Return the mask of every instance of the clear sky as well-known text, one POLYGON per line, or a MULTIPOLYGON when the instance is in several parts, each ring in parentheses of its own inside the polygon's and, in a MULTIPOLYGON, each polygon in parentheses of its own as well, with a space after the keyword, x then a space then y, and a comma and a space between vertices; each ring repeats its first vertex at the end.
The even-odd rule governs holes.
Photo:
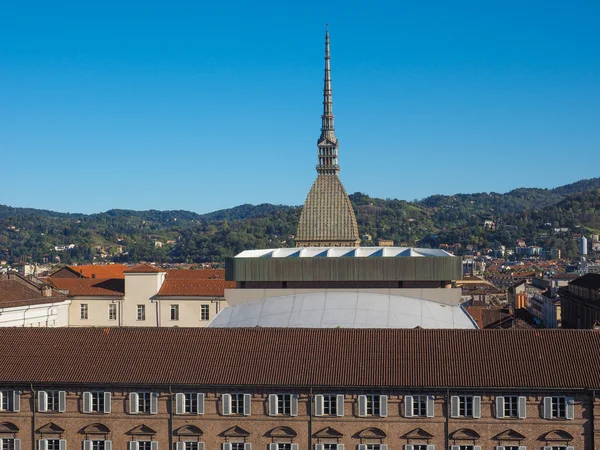
POLYGON ((504 192, 517 187, 553 187, 600 175, 600 4, 597 0, 409 1, 405 2, 329 1, 208 2, 42 1, 4 1, 0 8, 0 204, 87 213, 112 209, 184 209, 202 213, 246 203, 302 204, 314 179, 321 112, 325 23, 330 23, 334 112, 340 147, 341 178, 349 193, 359 191, 378 197, 412 200, 434 194, 489 191, 504 192))

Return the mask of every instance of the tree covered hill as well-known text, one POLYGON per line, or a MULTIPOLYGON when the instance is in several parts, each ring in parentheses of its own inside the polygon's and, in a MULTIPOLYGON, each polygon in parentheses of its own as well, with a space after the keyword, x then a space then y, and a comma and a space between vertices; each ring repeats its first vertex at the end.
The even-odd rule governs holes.
MULTIPOLYGON (((139 211, 115 209, 96 214, 74 214, 0 205, 0 258, 12 262, 21 261, 38 262, 59 260, 67 263, 105 260, 131 262, 144 260, 200 263, 222 260, 246 249, 293 246, 301 207, 265 204, 253 206, 247 204, 202 215, 187 211, 139 211), (70 250, 61 247, 74 244, 70 250)), ((363 245, 375 245, 378 239, 389 239, 409 245, 437 247, 441 244, 460 243, 463 247, 470 244, 485 248, 494 248, 500 245, 514 247, 516 239, 525 238, 528 244, 536 244, 548 248, 560 248, 569 257, 575 254, 576 248, 570 235, 555 236, 553 228, 569 228, 570 232, 600 232, 600 177, 552 189, 522 188, 503 194, 493 193, 459 194, 451 196, 435 195, 416 202, 393 199, 379 199, 360 193, 350 195, 356 214, 363 245), (495 228, 483 227, 486 219, 495 223, 495 228)))

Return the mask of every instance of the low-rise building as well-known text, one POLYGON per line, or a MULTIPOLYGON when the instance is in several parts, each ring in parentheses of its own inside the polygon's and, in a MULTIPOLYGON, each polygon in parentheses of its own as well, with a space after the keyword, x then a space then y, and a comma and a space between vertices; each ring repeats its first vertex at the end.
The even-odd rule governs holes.
POLYGON ((577 278, 569 283, 567 287, 559 288, 559 294, 561 298, 562 308, 562 326, 565 328, 592 328, 600 323, 600 274, 592 274, 590 273, 577 278))
POLYGON ((68 327, 68 312, 71 301, 65 296, 55 291, 49 286, 43 283, 36 283, 14 272, 0 274, 0 327, 68 327))
POLYGON ((517 330, 227 329, 76 328, 60 329, 0 329, 4 350, 0 367, 0 436, 4 450, 74 449, 95 450, 250 450, 344 450, 410 450, 474 450, 506 447, 518 450, 589 450, 597 447, 600 439, 600 333, 590 330, 517 330))

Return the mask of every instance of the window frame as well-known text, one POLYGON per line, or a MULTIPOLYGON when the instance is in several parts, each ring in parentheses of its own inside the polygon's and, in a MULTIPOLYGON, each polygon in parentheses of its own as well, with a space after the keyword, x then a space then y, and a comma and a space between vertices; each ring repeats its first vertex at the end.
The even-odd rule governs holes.
POLYGON ((108 306, 108 321, 117 320, 117 304, 115 303, 110 303, 108 306))
POLYGON ((141 304, 137 304, 136 315, 136 320, 139 321, 145 321, 146 319, 146 315, 145 313, 146 311, 145 306, 147 305, 141 304))
POLYGON ((80 306, 80 320, 89 320, 89 304, 87 303, 81 303, 80 306))
POLYGON ((201 304, 200 307, 200 320, 203 321, 209 321, 210 319, 210 305, 205 304, 201 304))
POLYGON ((170 304, 170 320, 173 321, 179 321, 179 316, 180 318, 179 311, 179 304, 170 304))
POLYGON ((292 406, 292 394, 286 393, 284 394, 277 394, 277 415, 291 416, 292 406))

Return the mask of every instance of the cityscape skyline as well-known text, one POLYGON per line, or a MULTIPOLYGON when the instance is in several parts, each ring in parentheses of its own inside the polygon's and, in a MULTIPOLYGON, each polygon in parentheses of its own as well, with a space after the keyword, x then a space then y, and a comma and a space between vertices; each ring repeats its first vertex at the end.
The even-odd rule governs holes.
POLYGON ((600 38, 593 22, 600 6, 582 1, 568 10, 535 2, 524 6, 512 1, 495 10, 467 1, 451 9, 440 2, 425 15, 425 6, 391 6, 369 11, 348 8, 340 12, 335 2, 322 9, 315 1, 284 23, 280 20, 288 11, 284 6, 252 12, 252 25, 234 14, 225 23, 226 7, 178 5, 166 13, 154 3, 142 7, 131 23, 124 22, 109 3, 102 12, 66 4, 49 11, 42 5, 32 14, 25 14, 25 6, 8 5, 9 26, 0 31, 5 47, 0 97, 6 100, 0 108, 0 148, 3 154, 5 184, 16 188, 1 190, 0 204, 89 214, 115 208, 141 210, 187 210, 204 213, 248 203, 302 204, 314 175, 322 91, 322 38, 326 22, 330 24, 336 122, 340 146, 341 178, 349 193, 359 191, 375 197, 410 200, 436 194, 503 192, 520 187, 552 188, 597 175, 593 164, 581 163, 593 157, 600 136, 596 126, 600 117, 598 80, 600 38), (548 176, 548 167, 558 166, 562 169, 548 176))

